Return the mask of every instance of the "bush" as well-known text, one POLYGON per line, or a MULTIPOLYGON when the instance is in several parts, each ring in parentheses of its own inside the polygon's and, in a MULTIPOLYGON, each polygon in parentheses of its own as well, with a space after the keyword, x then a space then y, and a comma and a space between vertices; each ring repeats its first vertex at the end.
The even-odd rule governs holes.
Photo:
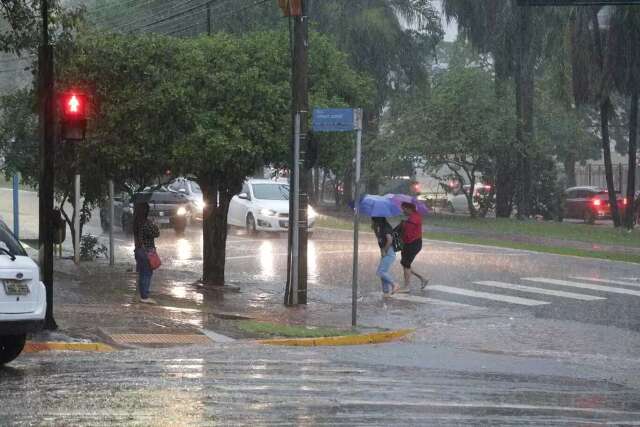
POLYGON ((101 256, 108 257, 108 251, 107 247, 103 244, 99 243, 98 238, 90 234, 86 234, 88 235, 81 236, 80 243, 80 259, 83 261, 93 261, 101 256))

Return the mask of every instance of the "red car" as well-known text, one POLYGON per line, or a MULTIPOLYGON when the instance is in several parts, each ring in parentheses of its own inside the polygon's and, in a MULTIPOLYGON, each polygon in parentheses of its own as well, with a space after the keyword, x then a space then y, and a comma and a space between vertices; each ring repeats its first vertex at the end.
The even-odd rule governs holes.
MULTIPOLYGON (((565 190, 564 217, 572 219, 583 219, 587 224, 592 224, 598 219, 611 219, 611 212, 608 193, 606 189, 595 187, 573 187, 565 190)), ((616 192, 617 203, 619 212, 624 212, 628 203, 626 198, 616 192)))

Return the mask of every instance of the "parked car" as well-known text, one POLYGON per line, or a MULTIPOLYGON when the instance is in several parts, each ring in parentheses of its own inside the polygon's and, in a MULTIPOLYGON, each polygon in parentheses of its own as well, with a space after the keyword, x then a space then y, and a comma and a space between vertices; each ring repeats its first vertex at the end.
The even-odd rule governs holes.
MULTIPOLYGON (((233 226, 245 227, 250 234, 255 234, 259 231, 273 232, 286 231, 289 226, 289 185, 285 182, 253 179, 247 181, 243 186, 241 193, 233 197, 230 203, 228 218, 228 223, 233 226)), ((316 218, 316 212, 309 205, 308 216, 309 229, 313 228, 316 218)))
POLYGON ((27 334, 42 329, 44 322, 46 310, 46 293, 44 285, 40 280, 40 271, 36 263, 29 257, 20 243, 11 232, 4 222, 0 220, 0 366, 12 361, 21 353, 25 345, 27 334))
MULTIPOLYGON (((593 224, 598 219, 611 219, 611 212, 609 200, 609 195, 606 189, 589 186, 572 187, 565 190, 564 197, 564 218, 577 219, 582 219, 589 224, 593 224)), ((617 192, 616 196, 619 211, 622 212, 626 209, 627 199, 617 192)))
MULTIPOLYGON (((179 192, 170 191, 164 186, 148 187, 141 192, 135 193, 132 197, 127 193, 120 194, 114 198, 114 211, 115 225, 121 227, 126 233, 131 234, 133 231, 133 210, 134 204, 138 201, 144 201, 148 202, 150 207, 149 218, 161 227, 171 227, 178 233, 183 233, 188 225, 193 215, 190 206, 190 202, 186 195, 179 192)), ((109 220, 108 203, 100 208, 100 217, 103 230, 109 229, 109 220)))
POLYGON ((201 222, 205 205, 202 191, 199 185, 194 181, 180 177, 182 178, 177 178, 171 182, 166 186, 168 190, 179 193, 184 195, 189 202, 189 207, 191 214, 191 218, 201 222))
MULTIPOLYGON (((461 188, 447 195, 447 209, 452 213, 469 213, 469 206, 465 192, 469 193, 470 185, 465 185, 462 187, 465 191, 464 193, 461 188)), ((484 184, 474 184, 473 200, 473 204, 476 210, 479 210, 481 206, 482 198, 488 198, 491 193, 491 186, 484 184)))

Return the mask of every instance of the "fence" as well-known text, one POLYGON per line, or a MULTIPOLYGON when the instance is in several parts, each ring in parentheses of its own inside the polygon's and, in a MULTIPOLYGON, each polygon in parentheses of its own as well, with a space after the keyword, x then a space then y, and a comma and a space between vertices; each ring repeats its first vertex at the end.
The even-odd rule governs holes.
MULTIPOLYGON (((606 177, 604 164, 588 164, 588 165, 576 167, 576 185, 581 186, 594 186, 606 188, 606 177)), ((613 165, 613 174, 615 189, 626 194, 627 186, 628 165, 623 163, 617 163, 613 165)), ((636 190, 640 189, 640 167, 636 167, 636 179, 635 186, 636 190)))

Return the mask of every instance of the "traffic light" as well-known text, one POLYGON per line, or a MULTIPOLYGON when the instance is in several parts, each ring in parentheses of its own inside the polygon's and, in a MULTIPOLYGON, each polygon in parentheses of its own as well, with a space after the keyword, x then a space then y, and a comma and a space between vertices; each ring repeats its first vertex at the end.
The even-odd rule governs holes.
POLYGON ((60 98, 61 128, 62 139, 67 140, 85 140, 87 116, 87 96, 79 92, 68 92, 62 94, 60 98))

